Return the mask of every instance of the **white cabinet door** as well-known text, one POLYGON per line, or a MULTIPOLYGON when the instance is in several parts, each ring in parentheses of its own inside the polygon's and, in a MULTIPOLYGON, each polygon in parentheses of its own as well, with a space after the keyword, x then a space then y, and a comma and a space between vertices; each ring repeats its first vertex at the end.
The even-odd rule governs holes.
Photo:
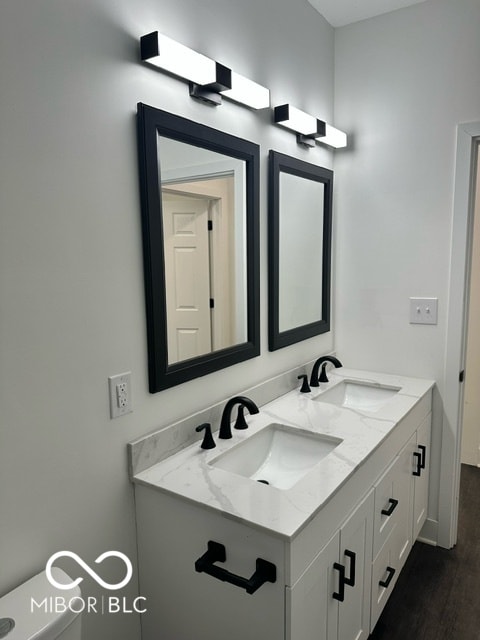
POLYGON ((418 536, 427 516, 428 506, 429 474, 430 441, 431 435, 431 413, 417 430, 417 444, 414 459, 414 470, 415 474, 420 474, 415 476, 415 492, 413 518, 413 539, 415 540, 418 536))
MULTIPOLYGON (((372 551, 374 494, 373 489, 351 515, 341 528, 340 533, 340 550, 339 565, 344 567, 346 585, 344 589, 344 600, 339 603, 338 634, 338 640, 361 640, 368 637, 370 628, 370 590, 372 551)), ((339 576, 342 570, 338 570, 339 576)), ((342 589, 340 584, 340 594, 342 589)))
POLYGON ((331 539, 305 571, 293 587, 286 587, 286 640, 336 640, 337 636, 338 614, 338 602, 331 597, 336 588, 336 577, 333 566, 338 561, 340 538, 340 532, 337 532, 331 539))
POLYGON ((398 500, 398 507, 395 530, 393 534, 393 544, 394 562, 398 572, 403 567, 413 545, 412 529, 414 494, 414 478, 411 465, 412 455, 416 445, 416 436, 414 433, 399 455, 397 464, 396 483, 396 496, 398 500))
POLYGON ((372 553, 373 511, 373 490, 356 508, 346 521, 317 556, 293 587, 286 590, 287 631, 286 640, 362 640, 368 637, 370 626, 370 584, 372 553))

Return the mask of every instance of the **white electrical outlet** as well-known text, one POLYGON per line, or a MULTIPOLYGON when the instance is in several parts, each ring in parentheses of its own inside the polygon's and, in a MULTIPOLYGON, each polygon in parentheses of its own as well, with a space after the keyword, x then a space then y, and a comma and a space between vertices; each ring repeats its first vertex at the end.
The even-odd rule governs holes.
POLYGON ((124 415, 133 411, 132 407, 131 386, 131 371, 108 378, 109 386, 110 408, 110 415, 111 419, 124 415))
POLYGON ((437 324, 438 320, 438 298, 424 298, 410 297, 410 323, 414 324, 437 324))

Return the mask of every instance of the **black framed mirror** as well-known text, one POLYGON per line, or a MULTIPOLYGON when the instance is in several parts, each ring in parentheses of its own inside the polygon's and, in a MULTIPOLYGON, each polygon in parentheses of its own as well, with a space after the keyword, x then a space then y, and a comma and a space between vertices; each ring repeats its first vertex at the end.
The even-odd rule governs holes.
POLYGON ((137 113, 148 350, 149 390, 154 393, 259 355, 259 148, 256 144, 139 102, 137 113))
POLYGON ((271 150, 269 156, 269 345, 271 351, 287 346, 330 330, 331 252, 333 171, 271 150))

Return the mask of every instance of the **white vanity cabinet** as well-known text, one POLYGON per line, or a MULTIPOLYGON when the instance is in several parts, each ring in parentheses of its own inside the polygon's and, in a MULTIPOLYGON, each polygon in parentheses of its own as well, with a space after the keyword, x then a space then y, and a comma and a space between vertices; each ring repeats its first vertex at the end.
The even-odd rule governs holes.
MULTIPOLYGON (((221 471, 214 473, 208 465, 199 463, 208 455, 196 448, 134 475, 139 565, 139 595, 146 598, 142 622, 142 640, 366 640, 374 627, 427 516, 431 409, 431 385, 425 384, 421 392, 398 398, 398 417, 376 419, 335 408, 325 409, 320 415, 345 421, 359 429, 358 448, 362 448, 365 430, 389 429, 333 490, 328 483, 342 465, 346 468, 351 460, 338 455, 306 478, 302 486, 284 491, 221 471), (310 500, 321 488, 326 497, 312 509, 310 500), (261 574, 259 585, 250 582, 261 574)), ((312 406, 300 397, 302 412, 312 406)))

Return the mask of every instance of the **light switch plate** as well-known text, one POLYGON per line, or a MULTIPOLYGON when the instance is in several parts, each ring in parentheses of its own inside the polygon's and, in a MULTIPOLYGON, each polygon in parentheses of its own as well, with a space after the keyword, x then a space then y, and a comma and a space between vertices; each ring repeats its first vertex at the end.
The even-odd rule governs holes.
POLYGON ((438 298, 428 298, 410 297, 410 324, 429 324, 436 325, 438 321, 438 298))
POLYGON ((131 377, 131 371, 108 378, 109 386, 110 410, 110 415, 111 419, 124 415, 133 411, 132 406, 131 377))

